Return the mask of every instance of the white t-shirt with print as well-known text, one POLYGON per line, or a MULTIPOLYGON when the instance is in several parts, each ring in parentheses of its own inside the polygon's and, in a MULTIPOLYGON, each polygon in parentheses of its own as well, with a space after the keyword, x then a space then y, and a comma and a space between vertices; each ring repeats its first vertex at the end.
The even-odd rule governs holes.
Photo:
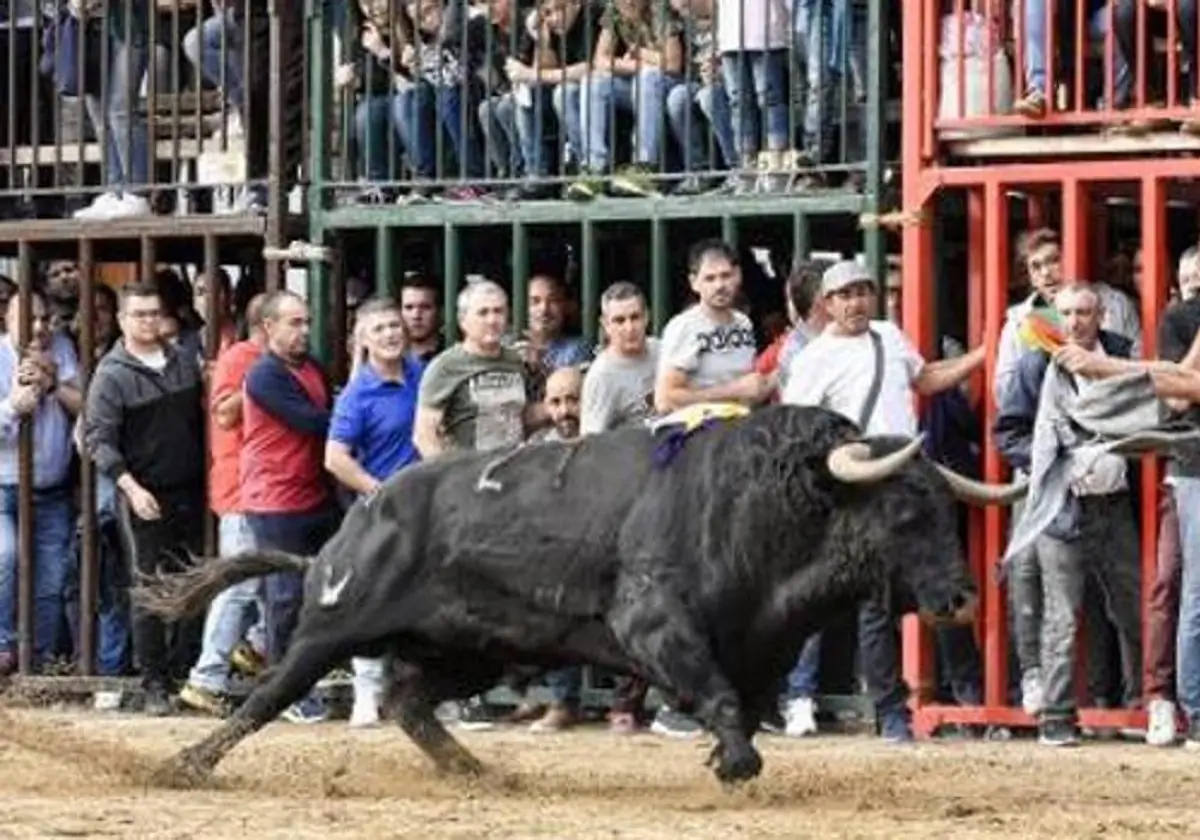
MULTIPOLYGON (((844 336, 833 333, 831 326, 792 358, 782 399, 785 404, 821 406, 841 414, 855 423, 859 422, 875 373, 875 351, 870 335, 844 336)), ((919 429, 913 402, 912 384, 924 366, 925 361, 906 335, 889 321, 872 321, 869 327, 881 337, 883 352, 883 372, 876 405, 864 431, 868 435, 915 435, 919 429)))
POLYGON ((753 371, 756 354, 756 342, 752 322, 744 313, 734 310, 730 322, 722 323, 713 319, 697 304, 672 318, 665 327, 659 346, 659 375, 668 367, 687 374, 690 386, 699 389, 727 384, 753 371))

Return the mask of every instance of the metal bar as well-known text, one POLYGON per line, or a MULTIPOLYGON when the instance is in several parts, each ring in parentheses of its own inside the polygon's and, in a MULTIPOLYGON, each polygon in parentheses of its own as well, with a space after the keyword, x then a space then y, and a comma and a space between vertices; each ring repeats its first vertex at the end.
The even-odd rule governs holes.
MULTIPOLYGON (((323 259, 312 259, 307 266, 308 298, 310 309, 312 339, 318 359, 327 364, 329 359, 324 355, 328 343, 327 339, 331 314, 329 310, 332 262, 336 259, 333 252, 323 246, 315 246, 321 249, 323 259)), ((316 237, 322 233, 313 222, 312 236, 316 237)))
POLYGON ((444 304, 443 331, 447 344, 459 341, 457 301, 462 279, 460 244, 460 229, 452 223, 448 222, 443 225, 443 296, 444 304))
MULTIPOLYGON (((988 389, 984 402, 984 479, 995 482, 1002 480, 1004 469, 992 432, 997 409, 990 395, 990 384, 994 381, 999 338, 1006 313, 1010 259, 1009 230, 1005 189, 1001 182, 995 181, 984 186, 983 243, 969 243, 969 247, 983 246, 985 271, 984 344, 988 348, 986 364, 988 389)), ((984 605, 984 696, 987 707, 1007 706, 1008 669, 1008 630, 1005 594, 990 567, 983 581, 984 605)), ((1002 555, 1006 539, 1004 509, 991 504, 984 510, 984 563, 994 564, 1002 555)))
MULTIPOLYGON (((219 310, 216 277, 221 268, 219 258, 218 241, 214 234, 206 234, 203 238, 203 269, 208 279, 208 293, 206 297, 206 310, 203 314, 205 321, 205 406, 210 406, 211 384, 210 374, 219 354, 221 335, 221 321, 225 313, 219 310)), ((219 549, 217 518, 212 513, 210 508, 206 507, 203 547, 205 557, 217 556, 219 549)), ((232 289, 228 289, 227 294, 232 294, 232 289)))
POLYGON ((1069 280, 1089 280, 1088 268, 1090 219, 1089 214, 1090 194, 1086 184, 1075 178, 1064 178, 1062 190, 1062 207, 1063 267, 1064 277, 1069 280))
POLYGON ((309 152, 309 184, 307 190, 307 207, 311 229, 309 235, 311 241, 321 241, 316 230, 322 223, 321 215, 330 200, 325 193, 330 174, 330 160, 328 140, 331 135, 330 114, 332 110, 332 93, 329 81, 332 71, 330 57, 332 50, 331 28, 325 20, 325 0, 310 0, 306 3, 309 51, 309 98, 311 105, 308 148, 309 152))
POLYGON ((669 269, 669 258, 666 223, 660 218, 650 219, 651 231, 651 287, 650 291, 652 332, 660 336, 671 316, 671 295, 669 269))
MULTIPOLYGON (((18 671, 25 676, 33 671, 35 646, 34 603, 36 569, 34 551, 34 419, 32 413, 21 416, 18 437, 18 522, 17 599, 18 671)), ((17 345, 22 355, 32 339, 33 291, 35 281, 33 248, 26 240, 18 243, 18 288, 19 314, 17 345)))
MULTIPOLYGON (((872 2, 868 4, 867 33, 869 52, 867 68, 866 149, 865 213, 879 215, 883 186, 883 163, 886 153, 884 130, 887 118, 885 96, 888 89, 888 38, 890 4, 885 2, 872 2)), ((868 268, 882 289, 885 280, 886 268, 885 252, 886 246, 884 230, 879 226, 871 226, 864 232, 863 246, 868 268)), ((959 14, 961 40, 963 17, 959 14)), ((960 84, 960 95, 965 96, 964 86, 960 84)))
POLYGON ((584 339, 591 345, 596 344, 599 322, 599 273, 595 224, 589 220, 585 220, 581 226, 581 293, 582 331, 584 339))
POLYGON ((520 334, 528 327, 528 288, 530 277, 529 242, 528 228, 523 222, 514 222, 511 229, 512 243, 511 285, 512 293, 512 328, 515 333, 520 334))
MULTIPOLYGON (((1143 328, 1143 352, 1146 358, 1155 358, 1158 354, 1157 342, 1159 319, 1166 305, 1169 270, 1167 263, 1168 228, 1166 207, 1167 185, 1163 179, 1147 178, 1141 182, 1142 276, 1141 289, 1141 317, 1143 328)), ((1142 458, 1141 503, 1141 567, 1142 571, 1141 612, 1143 629, 1151 626, 1153 586, 1158 574, 1157 547, 1159 532, 1161 479, 1160 460, 1152 455, 1142 458)), ((1144 630, 1142 635, 1143 653, 1143 687, 1150 685, 1149 673, 1151 657, 1152 635, 1144 630)), ((1152 698, 1145 694, 1146 703, 1152 698)))
POLYGON ((394 294, 394 263, 393 258, 394 250, 393 229, 381 224, 375 231, 375 277, 374 290, 376 295, 385 296, 394 294))
MULTIPOLYGON (((941 167, 919 170, 918 180, 924 190, 952 187, 969 187, 992 181, 1007 183, 1034 184, 1060 184, 1064 178, 1063 162, 1055 160, 1037 163, 990 164, 986 167, 941 167)), ((1180 180, 1200 177, 1200 158, 1117 158, 1103 161, 1074 161, 1070 165, 1077 178, 1093 183, 1140 180, 1144 177, 1170 178, 1180 180)))
POLYGON ((345 252, 339 250, 337 259, 333 260, 329 273, 329 281, 322 297, 318 299, 318 305, 331 313, 322 334, 317 336, 322 360, 326 366, 334 383, 341 384, 347 380, 349 371, 348 309, 346 279, 347 274, 345 252))
POLYGON ((156 242, 154 238, 147 236, 141 236, 140 241, 139 278, 142 282, 152 282, 156 272, 156 242))
POLYGON ((738 237, 738 228, 737 219, 730 215, 726 215, 721 218, 722 238, 729 245, 736 250, 739 246, 738 237))
MULTIPOLYGON (((91 458, 81 453, 80 463, 81 477, 81 511, 82 521, 80 574, 79 645, 78 667, 81 675, 88 676, 94 674, 96 658, 96 629, 99 582, 99 561, 97 541, 97 498, 95 482, 95 467, 91 458)), ((80 393, 87 394, 96 361, 95 330, 95 280, 93 240, 81 239, 78 244, 77 260, 80 277, 80 393)), ((80 413, 86 418, 86 405, 80 413)))
POLYGON ((799 260, 807 260, 811 253, 811 217, 806 212, 798 211, 792 217, 793 264, 799 260))

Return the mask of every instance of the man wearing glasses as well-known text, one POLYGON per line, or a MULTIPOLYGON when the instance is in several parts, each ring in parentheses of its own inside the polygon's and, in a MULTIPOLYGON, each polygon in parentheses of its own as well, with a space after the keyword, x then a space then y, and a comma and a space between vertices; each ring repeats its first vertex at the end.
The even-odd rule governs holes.
MULTIPOLYGON (((201 552, 205 511, 205 431, 202 376, 197 359, 161 341, 159 331, 163 308, 155 286, 136 282, 121 289, 118 317, 124 338, 100 361, 89 389, 85 422, 86 448, 100 472, 112 479, 118 488, 117 509, 124 552, 133 570, 146 574, 176 570, 186 565, 187 551, 201 552)), ((135 610, 133 621, 133 646, 141 668, 147 715, 165 715, 171 711, 170 693, 172 681, 183 677, 199 652, 200 621, 191 620, 168 627, 161 619, 135 610)))

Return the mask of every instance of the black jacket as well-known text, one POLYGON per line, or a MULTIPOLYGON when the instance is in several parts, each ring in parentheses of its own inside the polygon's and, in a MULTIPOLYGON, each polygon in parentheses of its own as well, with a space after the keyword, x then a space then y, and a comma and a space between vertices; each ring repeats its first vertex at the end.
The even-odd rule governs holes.
POLYGON ((167 347, 167 364, 161 372, 152 369, 128 352, 121 341, 99 362, 88 391, 85 430, 86 448, 99 470, 114 480, 127 472, 152 494, 195 496, 204 492, 206 470, 203 383, 198 362, 189 355, 167 347))

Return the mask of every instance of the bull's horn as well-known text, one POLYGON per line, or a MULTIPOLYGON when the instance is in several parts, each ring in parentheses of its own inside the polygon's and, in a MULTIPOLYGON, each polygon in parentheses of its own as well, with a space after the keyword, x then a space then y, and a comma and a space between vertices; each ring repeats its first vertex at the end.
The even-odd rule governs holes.
POLYGON ((831 474, 840 481, 851 484, 876 482, 885 479, 900 469, 921 452, 923 436, 918 436, 901 449, 893 453, 872 459, 870 446, 862 442, 853 442, 842 444, 830 452, 827 458, 827 466, 831 474))
POLYGON ((1024 481, 1010 484, 994 484, 980 481, 964 476, 941 464, 934 462, 934 466, 946 480, 957 498, 963 502, 977 504, 1011 504, 1024 496, 1028 488, 1028 482, 1024 481))

